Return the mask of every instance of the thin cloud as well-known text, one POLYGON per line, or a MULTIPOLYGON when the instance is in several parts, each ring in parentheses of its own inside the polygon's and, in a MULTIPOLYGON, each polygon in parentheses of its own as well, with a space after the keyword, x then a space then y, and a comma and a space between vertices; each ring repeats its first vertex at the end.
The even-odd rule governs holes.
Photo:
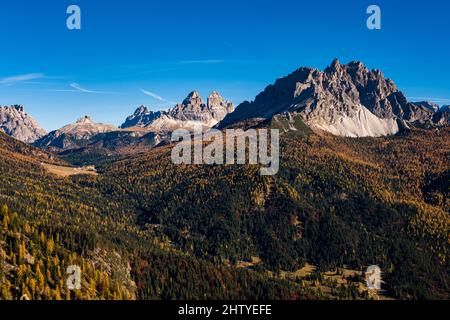
POLYGON ((50 91, 59 92, 73 92, 77 93, 77 92, 81 93, 98 94, 117 94, 117 92, 116 92, 96 91, 87 89, 83 87, 77 83, 72 83, 68 85, 73 89, 52 90, 50 91))
POLYGON ((179 61, 180 64, 220 64, 225 62, 225 60, 215 59, 208 59, 204 60, 193 60, 179 61))
POLYGON ((441 102, 445 103, 450 102, 450 99, 442 98, 423 97, 409 97, 410 100, 423 101, 440 102, 441 102))
POLYGON ((41 73, 31 73, 27 74, 19 75, 3 78, 0 79, 0 84, 4 84, 11 85, 17 83, 24 82, 32 80, 40 79, 45 77, 45 75, 41 73))
POLYGON ((159 101, 166 103, 174 103, 156 94, 143 89, 141 89, 141 92, 146 95, 151 97, 159 101))
MULTIPOLYGON (((138 72, 133 74, 133 75, 138 76, 150 74, 171 72, 172 71, 176 71, 187 67, 191 65, 208 65, 221 64, 226 62, 225 60, 217 59, 204 59, 202 60, 182 60, 162 61, 154 63, 146 64, 136 64, 126 65, 112 66, 109 68, 117 69, 121 69, 138 70, 138 72)), ((132 75, 121 75, 123 76, 116 77, 116 79, 126 78, 132 75)))
POLYGON ((99 93, 99 92, 86 89, 80 86, 79 84, 75 83, 71 83, 70 86, 71 87, 75 89, 77 91, 78 91, 85 93, 99 93))

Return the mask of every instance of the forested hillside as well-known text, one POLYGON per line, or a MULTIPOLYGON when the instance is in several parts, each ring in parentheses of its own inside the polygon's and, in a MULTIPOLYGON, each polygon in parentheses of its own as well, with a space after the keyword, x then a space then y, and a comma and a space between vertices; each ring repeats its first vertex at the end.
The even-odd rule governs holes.
POLYGON ((299 297, 314 297, 318 295, 296 284, 246 270, 239 270, 189 256, 171 244, 167 237, 141 228, 137 222, 136 209, 101 187, 97 177, 87 176, 62 179, 47 173, 40 165, 42 161, 53 161, 49 155, 10 138, 0 132, 0 289, 0 299, 203 299, 207 298, 226 299, 289 299, 299 297), (71 292, 66 289, 66 268, 70 265, 78 265, 83 270, 82 289, 71 292))
POLYGON ((378 264, 383 270, 385 296, 406 299, 449 298, 449 167, 450 133, 448 129, 439 131, 413 131, 394 137, 358 139, 342 138, 299 131, 282 135, 280 173, 273 177, 261 177, 257 166, 174 166, 170 160, 170 146, 100 166, 98 176, 76 176, 62 179, 47 173, 40 163, 60 161, 48 154, 0 134, 0 207, 0 282, 2 299, 135 299, 352 299, 370 297, 363 285, 362 273, 368 265, 378 264), (83 271, 83 289, 72 293, 64 287, 67 266, 76 263, 83 271))
POLYGON ((384 269, 386 285, 393 296, 400 298, 443 298, 449 296, 449 172, 450 148, 449 129, 438 131, 414 131, 393 137, 358 139, 342 138, 325 135, 290 133, 283 136, 280 173, 274 177, 261 177, 256 166, 173 166, 170 160, 170 148, 160 149, 148 154, 106 166, 98 184, 101 189, 115 198, 122 199, 137 210, 140 226, 156 234, 167 236, 180 249, 194 256, 210 259, 216 263, 227 261, 232 265, 257 257, 260 262, 256 268, 277 272, 298 270, 307 262, 314 264, 322 271, 348 266, 358 270, 376 263, 384 269))

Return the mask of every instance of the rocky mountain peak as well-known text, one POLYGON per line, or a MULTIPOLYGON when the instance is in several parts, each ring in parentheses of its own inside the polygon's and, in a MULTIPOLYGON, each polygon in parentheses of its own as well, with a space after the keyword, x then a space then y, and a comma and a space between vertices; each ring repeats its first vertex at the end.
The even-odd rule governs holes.
POLYGON ((91 118, 91 117, 86 115, 83 117, 79 118, 76 122, 76 124, 90 124, 94 123, 91 118))
POLYGON ((340 62, 336 57, 332 62, 330 66, 324 71, 327 73, 335 73, 341 71, 342 69, 340 62))
POLYGON ((208 96, 207 101, 207 105, 208 109, 217 109, 221 109, 225 111, 227 112, 225 113, 232 113, 234 110, 234 104, 229 101, 224 99, 217 91, 214 91, 208 96))
POLYGON ((147 107, 143 105, 136 109, 136 110, 134 114, 134 115, 138 116, 136 115, 141 115, 148 114, 149 112, 148 108, 147 107))
POLYGON ((211 92, 209 96, 210 97, 221 97, 221 96, 218 92, 214 90, 214 91, 211 92))
POLYGON ((10 106, 0 106, 0 129, 7 134, 17 139, 27 143, 31 143, 35 141, 46 134, 45 130, 41 128, 37 121, 26 113, 22 105, 14 105, 10 106))
POLYGON ((196 99, 200 98, 200 95, 198 91, 193 91, 189 93, 186 99, 196 99))
POLYGON ((217 91, 213 91, 208 97, 207 100, 207 104, 210 105, 214 105, 219 103, 223 101, 224 100, 221 96, 217 91))
POLYGON ((35 145, 39 147, 55 147, 61 149, 67 149, 75 145, 73 140, 87 140, 96 135, 102 133, 106 133, 119 130, 116 126, 95 122, 88 116, 83 116, 74 123, 69 124, 57 130, 53 131, 36 141, 35 145))
MULTIPOLYGON (((270 119, 275 115, 288 113, 293 114, 299 114, 306 124, 339 135, 356 137, 361 136, 379 136, 393 134, 399 130, 398 121, 405 121, 411 123, 433 123, 434 110, 408 102, 405 96, 397 88, 392 80, 385 78, 380 70, 369 70, 361 62, 355 61, 343 65, 336 58, 323 72, 312 68, 301 68, 286 77, 279 79, 258 95, 253 102, 245 102, 238 106, 235 112, 227 116, 219 126, 224 127, 254 119, 270 119)), ((446 122, 445 118, 440 123, 446 122)))
POLYGON ((363 70, 367 71, 368 70, 366 66, 360 61, 352 61, 348 63, 347 66, 352 69, 363 70))
POLYGON ((198 108, 205 104, 204 103, 198 91, 193 91, 185 98, 182 104, 183 106, 188 107, 198 108))
POLYGON ((25 112, 24 109, 25 108, 21 105, 13 105, 13 108, 19 112, 21 112, 19 113, 25 112))

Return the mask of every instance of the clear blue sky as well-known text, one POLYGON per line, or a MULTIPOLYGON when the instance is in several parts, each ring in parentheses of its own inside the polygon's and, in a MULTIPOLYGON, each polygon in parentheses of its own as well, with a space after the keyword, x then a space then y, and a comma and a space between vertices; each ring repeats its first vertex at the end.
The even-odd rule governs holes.
POLYGON ((336 57, 342 61, 361 60, 370 68, 380 68, 411 100, 424 99, 434 100, 441 104, 450 104, 450 3, 443 0, 428 0, 423 2, 382 0, 326 1, 279 0, 273 1, 257 0, 190 1, 126 0, 5 0, 0 2, 0 105, 21 104, 48 130, 55 129, 85 114, 93 116, 94 120, 118 125, 142 103, 155 110, 168 107, 181 100, 192 90, 199 90, 204 97, 212 90, 217 90, 224 96, 237 104, 254 96, 277 78, 285 75, 301 66, 324 68, 336 57), (382 31, 371 31, 366 28, 366 10, 369 4, 378 4, 382 10, 382 31), (69 31, 66 27, 66 9, 71 4, 78 4, 82 11, 82 31, 69 31), (155 94, 160 98, 144 94, 142 90, 155 94))

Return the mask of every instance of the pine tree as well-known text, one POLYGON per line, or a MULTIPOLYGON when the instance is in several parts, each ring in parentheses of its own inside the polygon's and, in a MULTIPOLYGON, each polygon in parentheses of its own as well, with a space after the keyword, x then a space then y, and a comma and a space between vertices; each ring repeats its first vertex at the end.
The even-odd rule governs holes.
POLYGON ((53 239, 51 236, 50 240, 49 238, 46 245, 47 251, 50 255, 51 254, 53 253, 55 246, 55 244, 53 239))

